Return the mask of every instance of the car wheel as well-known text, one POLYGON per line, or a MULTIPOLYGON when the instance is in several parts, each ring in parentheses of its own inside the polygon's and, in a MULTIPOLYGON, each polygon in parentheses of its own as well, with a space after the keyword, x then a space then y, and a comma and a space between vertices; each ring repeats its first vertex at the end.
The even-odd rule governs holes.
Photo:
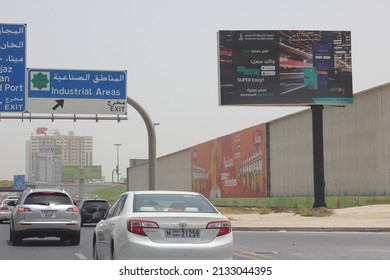
POLYGON ((98 253, 97 244, 96 240, 93 245, 93 259, 95 260, 99 260, 98 253))
POLYGON ((22 241, 22 239, 19 234, 14 231, 10 229, 10 241, 13 246, 20 245, 22 241))
POLYGON ((79 245, 80 243, 80 231, 76 233, 71 235, 69 238, 69 241, 70 245, 79 245))

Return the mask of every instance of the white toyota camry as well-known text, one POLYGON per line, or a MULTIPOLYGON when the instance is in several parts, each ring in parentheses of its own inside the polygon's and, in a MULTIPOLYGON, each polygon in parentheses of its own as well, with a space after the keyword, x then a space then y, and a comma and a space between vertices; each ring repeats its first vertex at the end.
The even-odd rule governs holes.
POLYGON ((160 191, 131 191, 123 194, 112 204, 104 219, 99 222, 95 228, 93 239, 93 259, 135 259, 139 260, 146 259, 189 259, 193 260, 202 259, 232 259, 233 241, 233 236, 230 223, 205 197, 198 193, 190 192, 160 191))

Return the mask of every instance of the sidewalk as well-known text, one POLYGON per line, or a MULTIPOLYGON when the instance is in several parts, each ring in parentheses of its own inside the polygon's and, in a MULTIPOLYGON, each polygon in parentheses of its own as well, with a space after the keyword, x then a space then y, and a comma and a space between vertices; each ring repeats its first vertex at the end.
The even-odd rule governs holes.
POLYGON ((370 205, 339 209, 334 209, 332 215, 327 217, 306 217, 291 213, 274 213, 261 215, 259 214, 230 214, 226 215, 231 220, 233 231, 349 231, 372 232, 390 232, 390 205, 370 205))

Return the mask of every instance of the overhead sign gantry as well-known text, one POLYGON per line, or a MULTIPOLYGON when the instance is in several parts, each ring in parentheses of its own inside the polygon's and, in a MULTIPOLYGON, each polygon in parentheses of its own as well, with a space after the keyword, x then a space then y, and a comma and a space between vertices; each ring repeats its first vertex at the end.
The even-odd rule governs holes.
POLYGON ((0 119, 52 119, 71 119, 75 121, 79 119, 108 120, 121 120, 126 118, 128 104, 134 107, 142 116, 148 129, 149 139, 149 169, 150 189, 156 189, 156 143, 154 125, 146 111, 134 100, 126 95, 126 89, 127 71, 119 71, 40 69, 29 69, 26 74, 26 24, 0 24, 0 119), (44 114, 49 112, 52 116, 32 116, 32 113, 44 114), (8 113, 21 113, 21 116, 11 115, 2 115, 3 112, 8 113), (76 114, 92 114, 96 117, 84 116, 76 116, 76 114), (108 116, 98 117, 98 114, 107 115, 116 115, 116 118, 108 116), (65 116, 73 113, 73 117, 65 116))

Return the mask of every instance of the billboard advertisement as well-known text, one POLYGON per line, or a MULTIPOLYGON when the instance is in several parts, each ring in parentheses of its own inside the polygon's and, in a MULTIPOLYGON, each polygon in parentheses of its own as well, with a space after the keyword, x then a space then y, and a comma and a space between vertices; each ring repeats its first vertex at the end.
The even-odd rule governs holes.
POLYGON ((262 124, 249 128, 191 147, 192 161, 192 190, 201 193, 206 197, 211 198, 235 198, 266 197, 266 136, 265 124, 262 124))
POLYGON ((352 104, 353 100, 352 79, 351 38, 350 31, 218 31, 219 65, 219 105, 245 105, 262 106, 271 105, 294 106, 319 105, 339 105, 352 104))
POLYGON ((62 175, 64 179, 101 179, 102 175, 101 174, 101 166, 63 166, 63 173, 62 175))

